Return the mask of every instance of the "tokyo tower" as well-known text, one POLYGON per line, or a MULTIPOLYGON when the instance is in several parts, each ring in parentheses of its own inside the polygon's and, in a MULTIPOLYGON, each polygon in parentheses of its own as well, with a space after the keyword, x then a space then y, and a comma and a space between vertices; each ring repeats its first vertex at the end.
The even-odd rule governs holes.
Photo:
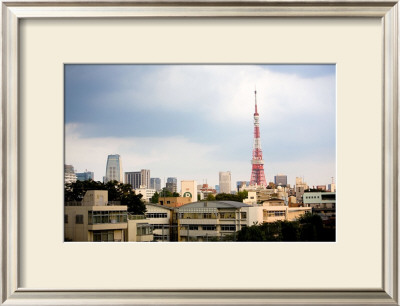
POLYGON ((255 91, 255 102, 254 125, 254 140, 252 158, 252 171, 251 176, 250 185, 267 186, 264 171, 264 161, 262 155, 261 143, 260 139, 259 120, 259 115, 257 109, 257 91, 255 91))

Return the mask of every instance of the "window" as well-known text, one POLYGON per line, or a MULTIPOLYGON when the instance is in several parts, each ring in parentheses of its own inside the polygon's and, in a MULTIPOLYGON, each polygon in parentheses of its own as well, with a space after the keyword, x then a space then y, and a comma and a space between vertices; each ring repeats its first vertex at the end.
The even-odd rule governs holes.
POLYGON ((170 204, 170 201, 167 201, 167 204, 170 204))
POLYGON ((235 219, 235 212, 221 212, 220 215, 220 219, 235 219))
POLYGON ((68 222, 68 216, 66 213, 64 216, 64 223, 67 224, 68 222))
POLYGON ((93 241, 96 242, 105 242, 114 241, 114 231, 94 231, 93 234, 93 241))
POLYGON ((203 225, 202 228, 204 231, 214 231, 216 230, 216 226, 214 225, 203 225))
POLYGON ((234 225, 221 225, 221 231, 236 231, 236 226, 234 225))
POLYGON ((146 217, 149 218, 167 218, 167 213, 146 213, 146 217))
POLYGON ((169 225, 167 224, 151 224, 152 228, 155 229, 164 229, 162 228, 166 229, 169 229, 169 225))
POLYGON ((160 205, 163 205, 163 201, 160 201, 160 205))
POLYGON ((185 213, 179 213, 179 218, 182 219, 215 219, 217 218, 216 213, 189 213, 183 212, 185 213))
POLYGON ((78 224, 83 224, 83 215, 76 215, 76 219, 75 223, 78 224))
POLYGON ((239 213, 241 214, 241 219, 246 219, 247 218, 247 214, 248 213, 244 212, 239 213))
POLYGON ((198 230, 198 225, 189 225, 189 230, 198 230))
POLYGON ((127 221, 127 212, 125 211, 89 211, 88 214, 88 224, 95 224, 114 223, 126 223, 127 221))
POLYGON ((267 213, 268 217, 274 217, 285 216, 285 211, 268 211, 267 213))
POLYGON ((321 196, 322 200, 335 200, 335 194, 322 194, 321 196))
POLYGON ((138 224, 137 227, 137 236, 150 235, 152 234, 152 229, 149 224, 138 224))

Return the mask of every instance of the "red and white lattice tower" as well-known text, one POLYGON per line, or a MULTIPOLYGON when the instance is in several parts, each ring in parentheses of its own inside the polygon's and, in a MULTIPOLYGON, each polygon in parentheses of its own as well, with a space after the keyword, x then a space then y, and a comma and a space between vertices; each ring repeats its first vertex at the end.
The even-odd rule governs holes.
POLYGON ((255 102, 254 125, 254 141, 252 159, 251 164, 252 162, 252 171, 251 176, 250 185, 267 186, 264 171, 264 161, 262 155, 261 143, 260 139, 259 120, 259 115, 257 109, 257 95, 256 97, 257 92, 255 90, 255 102))

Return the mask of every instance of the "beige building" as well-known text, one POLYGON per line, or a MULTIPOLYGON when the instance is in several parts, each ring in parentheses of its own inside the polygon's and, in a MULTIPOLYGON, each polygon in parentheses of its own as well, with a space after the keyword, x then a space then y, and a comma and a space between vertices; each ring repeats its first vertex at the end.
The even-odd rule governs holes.
POLYGON ((197 200, 197 185, 196 181, 192 180, 185 180, 181 181, 181 194, 183 197, 187 197, 190 198, 190 202, 196 202, 197 200))
POLYGON ((140 242, 147 241, 153 241, 152 228, 144 215, 136 216, 128 214, 126 205, 114 205, 117 203, 108 201, 108 191, 104 190, 88 190, 81 202, 66 203, 64 211, 64 231, 65 241, 76 241, 111 242, 134 241, 140 242))
POLYGON ((269 222, 267 223, 278 221, 294 221, 303 215, 307 212, 311 212, 311 207, 290 207, 285 205, 284 200, 278 199, 269 199, 271 200, 264 201, 262 205, 263 209, 263 222, 269 222))
POLYGON ((126 231, 128 226, 127 221, 127 206, 117 205, 108 205, 108 191, 104 190, 89 190, 85 195, 80 206, 65 206, 64 213, 64 233, 65 241, 126 241, 126 231))
POLYGON ((153 241, 171 241, 174 234, 174 228, 172 227, 173 223, 173 213, 174 208, 167 207, 156 204, 146 204, 146 219, 149 224, 153 230, 153 241))
POLYGON ((153 241, 153 231, 151 226, 148 221, 144 215, 128 215, 127 241, 132 242, 149 242, 153 241))
POLYGON ((183 205, 187 204, 191 202, 191 198, 187 197, 161 197, 160 195, 159 199, 158 204, 163 206, 170 207, 179 207, 183 205))

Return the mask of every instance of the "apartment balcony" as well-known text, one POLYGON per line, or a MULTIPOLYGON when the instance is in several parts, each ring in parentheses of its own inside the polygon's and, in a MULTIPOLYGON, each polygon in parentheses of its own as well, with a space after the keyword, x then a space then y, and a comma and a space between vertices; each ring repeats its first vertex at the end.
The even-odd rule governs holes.
POLYGON ((179 235, 182 237, 188 237, 186 236, 193 237, 219 237, 220 235, 221 234, 217 231, 197 230, 180 230, 180 231, 179 235))
POLYGON ((88 225, 88 230, 110 230, 123 229, 127 229, 127 223, 101 223, 97 224, 94 224, 88 225))
POLYGON ((218 224, 218 219, 179 219, 179 224, 183 225, 188 224, 209 224, 214 225, 218 224))

